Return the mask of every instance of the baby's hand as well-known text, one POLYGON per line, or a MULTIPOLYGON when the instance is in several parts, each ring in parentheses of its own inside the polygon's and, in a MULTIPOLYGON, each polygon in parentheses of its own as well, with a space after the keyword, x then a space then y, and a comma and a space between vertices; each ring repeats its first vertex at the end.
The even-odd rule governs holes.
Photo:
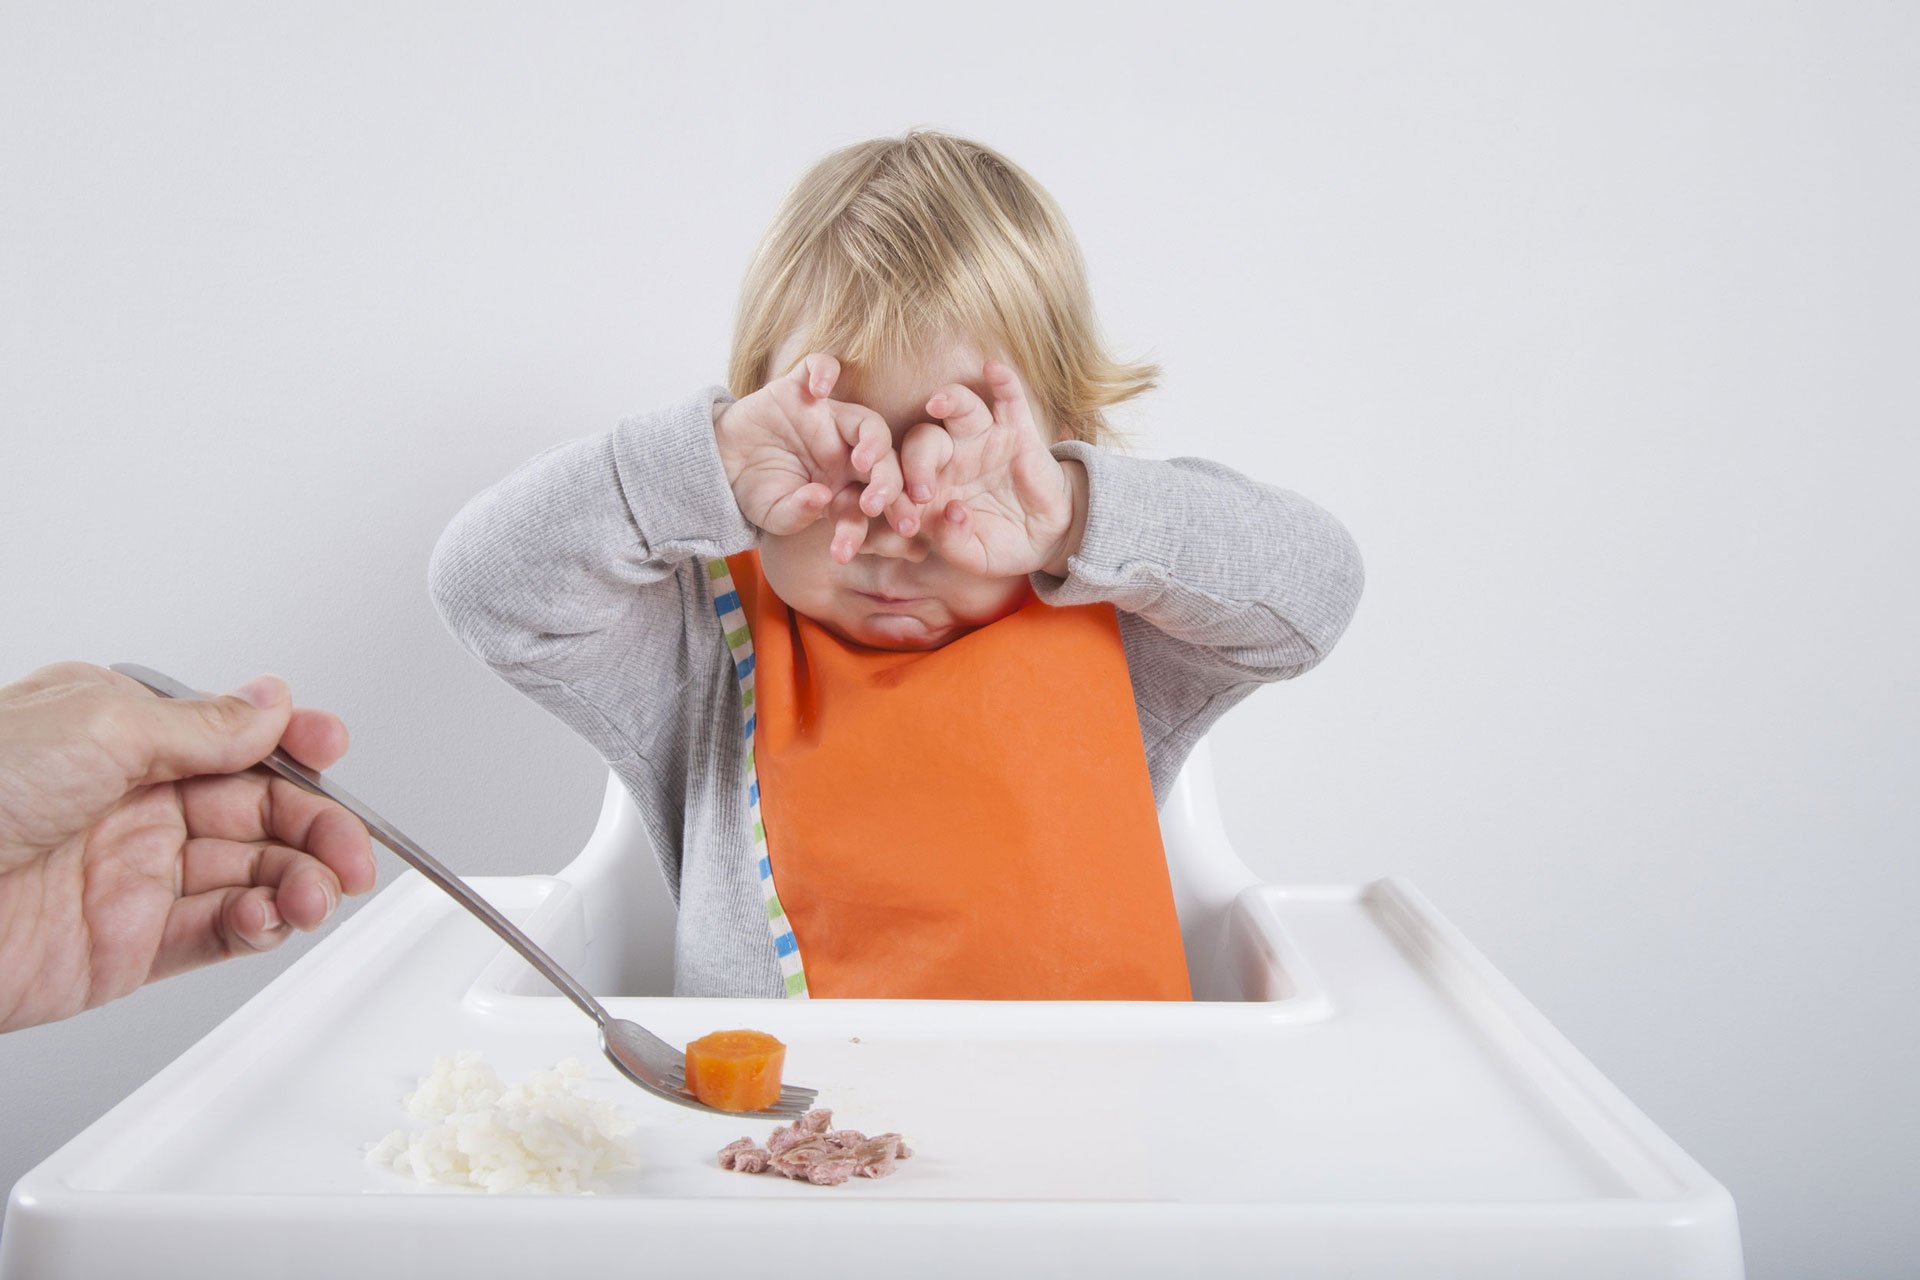
POLYGON ((896 527, 911 514, 907 503, 895 501, 902 493, 901 471, 886 421, 867 407, 828 398, 840 374, 839 362, 831 355, 816 352, 805 357, 791 372, 723 409, 715 421, 716 445, 741 514, 754 525, 775 535, 794 534, 810 526, 832 508, 834 525, 830 551, 839 563, 849 563, 866 539, 869 518, 887 512, 896 527))
POLYGON ((926 403, 926 412, 940 423, 926 422, 913 427, 902 440, 900 455, 907 500, 916 508, 927 507, 927 531, 943 556, 958 567, 981 576, 1017 576, 1044 569, 1063 576, 1083 505, 1074 476, 1048 451, 1016 373, 1004 363, 989 360, 982 371, 993 399, 991 408, 963 384, 942 386, 926 403))

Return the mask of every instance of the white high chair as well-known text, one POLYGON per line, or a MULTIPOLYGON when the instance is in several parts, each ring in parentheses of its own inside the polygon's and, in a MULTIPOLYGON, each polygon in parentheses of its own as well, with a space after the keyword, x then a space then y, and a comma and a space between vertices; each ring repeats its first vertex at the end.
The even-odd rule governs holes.
MULTIPOLYGON (((587 936, 593 939, 582 980, 604 994, 663 995, 672 993, 674 908, 638 812, 617 775, 609 774, 598 823, 582 850, 556 877, 571 884, 595 886, 582 902, 587 936)), ((1205 1000, 1271 999, 1272 991, 1247 991, 1248 971, 1230 960, 1231 907, 1243 890, 1260 882, 1234 851, 1222 825, 1208 746, 1202 740, 1186 760, 1160 813, 1163 840, 1195 998, 1205 1000)), ((544 985, 528 971, 524 988, 531 993, 544 985)))
POLYGON ((598 1271, 639 1258, 668 1271, 711 1267, 717 1242, 744 1256, 827 1260, 836 1276, 1077 1274, 1371 1280, 1455 1274, 1494 1280, 1741 1280, 1738 1222, 1730 1196, 1571 1047, 1410 885, 1258 885, 1223 835, 1205 749, 1188 761, 1160 817, 1197 1002, 658 999, 670 989, 673 909, 635 809, 613 781, 588 844, 559 875, 482 878, 472 883, 616 1010, 676 1043, 725 1026, 753 1025, 789 1044, 795 1070, 857 1124, 904 1130, 922 1154, 895 1179, 831 1190, 718 1169, 713 1152, 746 1126, 646 1102, 602 1068, 585 1085, 631 1109, 639 1158, 596 1199, 424 1189, 363 1161, 363 1146, 406 1118, 400 1099, 435 1055, 473 1048, 514 1078, 568 1056, 593 1058, 591 1025, 513 952, 417 873, 401 876, 206 1038, 15 1187, 0 1240, 0 1280, 83 1280, 135 1272, 154 1280, 271 1274, 283 1280, 411 1280, 424 1272, 490 1280, 598 1271))

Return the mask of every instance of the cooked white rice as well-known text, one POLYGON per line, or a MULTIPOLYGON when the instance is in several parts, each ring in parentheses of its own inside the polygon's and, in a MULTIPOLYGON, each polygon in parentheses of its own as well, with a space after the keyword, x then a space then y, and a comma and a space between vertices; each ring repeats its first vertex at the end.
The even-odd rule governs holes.
POLYGON ((605 1189, 598 1175, 633 1166, 634 1159, 625 1138, 635 1123, 611 1104, 581 1096, 573 1087, 587 1075, 583 1064, 569 1058, 508 1088, 477 1052, 463 1051, 439 1058, 403 1103, 409 1115, 429 1127, 391 1132, 367 1153, 367 1160, 424 1182, 479 1187, 490 1193, 579 1193, 605 1189))

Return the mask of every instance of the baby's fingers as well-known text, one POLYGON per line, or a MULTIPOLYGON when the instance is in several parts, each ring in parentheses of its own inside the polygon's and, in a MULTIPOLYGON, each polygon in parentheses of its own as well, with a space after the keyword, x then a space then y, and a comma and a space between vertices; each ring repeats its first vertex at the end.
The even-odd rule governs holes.
POLYGON ((929 518, 928 527, 931 538, 937 550, 944 556, 964 565, 967 559, 963 554, 977 539, 970 513, 965 503, 956 499, 947 501, 929 518))
POLYGON ((931 501, 936 490, 940 473, 954 454, 953 440, 946 430, 933 423, 921 423, 910 429, 903 439, 899 452, 905 492, 912 502, 923 505, 931 501))
POLYGON ((993 416, 1004 424, 1026 430, 1036 430, 1027 396, 1019 377, 1009 365, 1000 361, 988 361, 982 370, 993 400, 993 416))
POLYGON ((854 488, 848 487, 835 495, 832 506, 833 531, 830 538, 829 549, 832 558, 841 565, 850 563, 865 542, 869 527, 869 517, 862 511, 854 488))
POLYGON ((764 530, 777 536, 797 533, 814 524, 826 510, 832 499, 832 492, 825 484, 814 482, 802 486, 776 500, 756 523, 764 530))
POLYGON ((994 425, 994 415, 977 394, 962 384, 955 383, 940 388, 927 402, 926 410, 930 416, 943 422, 947 431, 960 439, 983 433, 994 425))
POLYGON ((869 482, 862 493, 859 501, 860 509, 870 517, 878 517, 901 493, 903 488, 901 468, 898 456, 890 450, 872 467, 869 482))
POLYGON ((840 371, 840 365, 836 358, 829 354, 817 352, 806 355, 787 375, 803 392, 808 398, 817 400, 827 398, 836 384, 840 371))
POLYGON ((836 430, 849 449, 849 461, 854 471, 863 478, 869 476, 875 466, 893 450, 891 432, 883 418, 872 410, 857 404, 834 402, 830 405, 836 430))
POLYGON ((888 523, 900 536, 910 538, 919 532, 921 522, 920 509, 903 494, 889 503, 885 512, 888 523))

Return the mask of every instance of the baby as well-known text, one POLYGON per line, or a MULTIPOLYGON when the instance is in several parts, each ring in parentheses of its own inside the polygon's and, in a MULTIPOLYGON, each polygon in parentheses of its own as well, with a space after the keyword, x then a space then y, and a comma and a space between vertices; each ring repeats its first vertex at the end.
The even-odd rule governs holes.
POLYGON ((936 132, 850 146, 819 163, 790 193, 748 270, 726 388, 712 387, 600 436, 549 449, 470 502, 440 540, 430 574, 436 606, 467 648, 593 743, 633 795, 678 906, 675 990, 680 995, 1186 999, 1189 990, 1155 810, 1198 738, 1257 684, 1294 677, 1322 660, 1345 628, 1362 590, 1360 559, 1342 526, 1309 502, 1203 460, 1148 461, 1113 452, 1102 411, 1151 387, 1155 369, 1112 361, 1099 347, 1081 259, 1059 210, 1032 178, 988 148, 936 132))

